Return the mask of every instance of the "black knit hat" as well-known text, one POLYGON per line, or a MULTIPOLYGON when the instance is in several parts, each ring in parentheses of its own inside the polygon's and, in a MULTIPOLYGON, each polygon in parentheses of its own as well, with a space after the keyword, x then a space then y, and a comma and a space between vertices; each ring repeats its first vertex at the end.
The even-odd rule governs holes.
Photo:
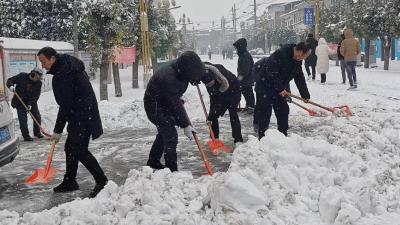
POLYGON ((195 52, 191 51, 187 51, 183 53, 182 53, 177 60, 177 64, 179 72, 179 73, 183 75, 184 79, 188 81, 193 84, 199 83, 201 79, 205 72, 205 68, 203 63, 200 58, 195 52))

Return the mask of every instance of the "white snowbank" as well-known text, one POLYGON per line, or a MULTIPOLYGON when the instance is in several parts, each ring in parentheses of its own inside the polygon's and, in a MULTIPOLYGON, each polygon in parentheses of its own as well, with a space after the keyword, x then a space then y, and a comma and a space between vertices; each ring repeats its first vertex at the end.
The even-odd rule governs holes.
POLYGON ((246 143, 238 147, 233 154, 232 163, 227 173, 217 173, 212 177, 204 176, 195 180, 189 172, 170 173, 168 169, 154 172, 149 168, 144 166, 141 170, 131 170, 124 185, 119 187, 111 181, 96 199, 79 199, 39 213, 26 213, 20 217, 18 214, 6 211, 0 212, 0 221, 5 225, 18 224, 40 225, 53 224, 208 224, 336 224, 374 224, 360 221, 377 221, 384 213, 387 206, 372 197, 378 194, 379 186, 377 181, 371 181, 368 172, 370 168, 361 157, 324 141, 314 141, 312 137, 304 138, 294 134, 287 138, 275 130, 269 130, 260 142, 253 137, 246 143))

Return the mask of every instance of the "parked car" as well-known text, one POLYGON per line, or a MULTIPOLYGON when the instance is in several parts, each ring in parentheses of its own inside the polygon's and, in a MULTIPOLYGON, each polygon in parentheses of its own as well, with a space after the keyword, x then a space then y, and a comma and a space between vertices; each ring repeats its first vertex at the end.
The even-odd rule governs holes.
POLYGON ((19 140, 15 132, 15 126, 12 112, 9 103, 5 99, 5 98, 0 96, 0 167, 12 162, 15 159, 19 152, 19 140))

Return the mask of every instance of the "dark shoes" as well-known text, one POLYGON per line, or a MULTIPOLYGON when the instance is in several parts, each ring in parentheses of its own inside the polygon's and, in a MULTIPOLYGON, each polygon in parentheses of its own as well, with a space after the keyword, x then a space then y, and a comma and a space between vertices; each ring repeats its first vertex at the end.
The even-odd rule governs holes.
POLYGON ((164 165, 159 162, 161 161, 154 160, 150 160, 150 158, 147 162, 147 166, 151 167, 151 168, 159 170, 160 169, 164 169, 165 167, 164 165))
POLYGON ((28 136, 24 136, 26 137, 23 137, 24 141, 28 142, 33 141, 32 137, 28 136))
POLYGON ((97 195, 105 186, 107 184, 108 180, 107 181, 99 183, 96 183, 96 185, 89 195, 89 198, 93 198, 97 196, 97 195))
POLYGON ((54 192, 59 193, 70 192, 74 191, 79 190, 79 186, 76 180, 70 180, 64 179, 62 183, 53 189, 54 192))
POLYGON ((43 135, 39 133, 40 134, 37 134, 33 135, 39 139, 43 138, 44 136, 43 135))

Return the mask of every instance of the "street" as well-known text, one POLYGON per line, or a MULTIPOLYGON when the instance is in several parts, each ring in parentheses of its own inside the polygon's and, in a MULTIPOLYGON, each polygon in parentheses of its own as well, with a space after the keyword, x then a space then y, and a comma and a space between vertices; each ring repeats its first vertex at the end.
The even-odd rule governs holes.
MULTIPOLYGON (((38 168, 44 168, 50 146, 50 141, 36 139, 32 142, 21 142, 20 153, 12 164, 0 168, 0 211, 5 209, 19 213, 30 212, 38 212, 78 198, 86 198, 94 185, 94 180, 88 171, 80 163, 77 178, 81 190, 70 193, 54 193, 52 188, 61 182, 65 168, 65 158, 63 147, 66 138, 65 134, 57 146, 53 162, 54 167, 59 170, 54 180, 47 185, 26 186, 24 180, 28 177, 38 168)), ((109 130, 99 139, 91 142, 89 147, 91 151, 99 161, 109 179, 120 185, 124 184, 128 172, 132 169, 138 169, 146 164, 148 154, 155 137, 155 127, 150 128, 113 130, 109 130)), ((182 130, 178 128, 179 139, 178 150, 178 164, 179 170, 191 171, 194 177, 207 174, 198 149, 194 142, 187 139, 183 134, 182 130)), ((208 159, 212 166, 214 173, 225 171, 229 168, 231 154, 222 153, 218 156, 214 156, 204 147, 208 159)), ((229 119, 229 115, 225 114, 220 123, 222 140, 229 146, 233 146, 229 119)), ((240 112, 242 124, 242 131, 246 142, 248 133, 253 135, 251 116, 240 112)), ((203 123, 194 123, 204 146, 208 140, 207 126, 203 123)))

